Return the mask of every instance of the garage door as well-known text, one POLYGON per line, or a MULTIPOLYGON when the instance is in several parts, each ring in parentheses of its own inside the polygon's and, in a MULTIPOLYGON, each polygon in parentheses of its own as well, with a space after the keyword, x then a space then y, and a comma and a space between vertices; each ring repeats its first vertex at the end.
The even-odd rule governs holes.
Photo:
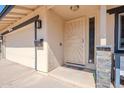
POLYGON ((5 36, 6 52, 6 57, 7 59, 23 65, 33 68, 35 68, 35 53, 34 38, 34 23, 30 24, 13 32, 10 33, 5 36))

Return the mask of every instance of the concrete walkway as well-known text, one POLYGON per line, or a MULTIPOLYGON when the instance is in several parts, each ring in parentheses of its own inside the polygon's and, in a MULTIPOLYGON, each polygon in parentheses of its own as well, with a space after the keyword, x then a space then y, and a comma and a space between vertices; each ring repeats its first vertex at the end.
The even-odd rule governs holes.
POLYGON ((42 73, 37 72, 34 70, 30 68, 17 64, 7 60, 1 60, 0 63, 0 87, 13 88, 72 88, 77 87, 69 83, 65 82, 61 80, 59 80, 50 76, 42 74, 42 73))

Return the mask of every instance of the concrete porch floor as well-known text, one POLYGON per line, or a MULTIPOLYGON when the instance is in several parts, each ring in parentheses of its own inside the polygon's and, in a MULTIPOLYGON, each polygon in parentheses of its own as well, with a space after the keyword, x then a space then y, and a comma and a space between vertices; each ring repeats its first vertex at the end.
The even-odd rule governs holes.
POLYGON ((86 69, 82 70, 78 70, 70 68, 64 67, 59 67, 49 73, 49 75, 56 78, 70 83, 76 86, 84 88, 95 88, 95 81, 93 73, 90 72, 85 70, 86 69))
POLYGON ((0 60, 0 87, 7 88, 71 88, 86 87, 90 87, 94 88, 95 86, 94 77, 93 79, 93 74, 91 73, 86 72, 72 69, 63 67, 59 67, 56 69, 50 72, 48 73, 50 74, 46 74, 39 72, 35 71, 34 69, 30 68, 27 67, 4 59, 5 60, 0 60))
POLYGON ((23 66, 19 64, 17 64, 13 62, 6 60, 0 60, 0 87, 3 88, 1 87, 6 88, 73 88, 78 87, 64 81, 60 80, 57 79, 42 73, 38 72, 37 73, 34 69, 23 66))

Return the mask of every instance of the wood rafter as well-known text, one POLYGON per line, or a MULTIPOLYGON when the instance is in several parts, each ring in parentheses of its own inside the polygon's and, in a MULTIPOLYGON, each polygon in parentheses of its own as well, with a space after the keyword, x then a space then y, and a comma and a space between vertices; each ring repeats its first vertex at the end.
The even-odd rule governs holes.
POLYGON ((1 19, 0 24, 10 24, 16 21, 10 21, 6 20, 2 20, 1 19))
POLYGON ((22 17, 18 17, 12 16, 14 17, 7 16, 3 18, 10 19, 20 19, 22 17))
POLYGON ((29 12, 25 13, 26 12, 23 12, 23 10, 32 12, 41 6, 37 6, 33 8, 31 8, 26 6, 22 6, 18 5, 20 6, 17 5, 13 7, 15 8, 13 9, 18 9, 22 12, 17 12, 19 11, 15 12, 17 11, 11 11, 5 16, 0 20, 0 26, 1 26, 0 30, 4 30, 5 29, 9 26, 13 24, 25 16, 26 16, 30 13, 29 12), (22 11, 21 11, 21 10, 22 10, 22 11))
POLYGON ((7 13, 10 15, 15 15, 26 16, 28 14, 23 13, 11 12, 7 13))
POLYGON ((8 19, 4 18, 4 19, 1 20, 3 21, 16 21, 16 19, 8 19))
POLYGON ((22 6, 16 6, 13 8, 18 9, 30 11, 34 11, 34 9, 32 9, 22 6))

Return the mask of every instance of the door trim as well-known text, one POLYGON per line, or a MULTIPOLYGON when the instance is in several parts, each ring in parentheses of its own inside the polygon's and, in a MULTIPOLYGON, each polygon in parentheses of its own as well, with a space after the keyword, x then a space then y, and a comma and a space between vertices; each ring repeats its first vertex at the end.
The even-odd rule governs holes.
POLYGON ((91 14, 88 16, 87 17, 87 22, 86 20, 87 24, 85 25, 87 25, 86 29, 87 28, 86 32, 87 31, 86 35, 87 33, 86 37, 87 35, 87 39, 86 42, 89 42, 89 18, 95 17, 95 41, 94 44, 95 42, 94 47, 94 64, 90 64, 88 63, 89 59, 89 44, 90 43, 86 44, 87 49, 86 50, 86 68, 92 69, 95 70, 96 68, 96 58, 95 60, 96 55, 95 50, 96 52, 96 46, 98 42, 97 32, 99 31, 99 28, 97 24, 99 24, 99 12, 91 14))

